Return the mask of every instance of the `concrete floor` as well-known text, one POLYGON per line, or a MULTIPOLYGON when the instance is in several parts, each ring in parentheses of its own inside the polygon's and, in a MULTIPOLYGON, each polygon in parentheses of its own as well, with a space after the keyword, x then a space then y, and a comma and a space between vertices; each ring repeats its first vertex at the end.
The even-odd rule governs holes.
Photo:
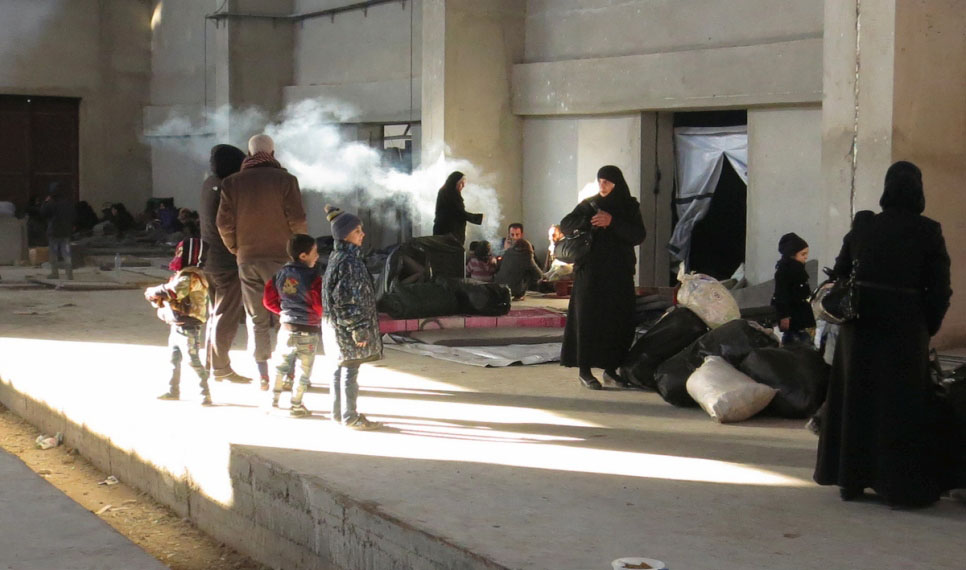
POLYGON ((80 506, 32 471, 15 456, 0 449, 0 529, 0 568, 22 570, 72 569, 76 570, 123 569, 162 570, 164 566, 132 542, 118 533, 96 515, 80 506))
MULTIPOLYGON (((470 556, 451 563, 418 558, 394 567, 468 568, 607 569, 614 558, 639 555, 664 561, 672 570, 962 568, 962 537, 966 527, 966 507, 950 499, 923 511, 893 511, 874 500, 843 504, 834 488, 821 488, 810 482, 817 439, 796 421, 762 418, 735 425, 716 425, 699 409, 674 409, 653 393, 581 390, 572 371, 555 365, 483 369, 388 351, 386 359, 361 370, 360 410, 389 425, 383 432, 344 432, 320 414, 299 421, 266 406, 269 397, 252 386, 214 384, 212 409, 202 409, 195 398, 173 403, 152 399, 166 388, 165 326, 154 318, 138 292, 71 292, 44 290, 0 293, 0 395, 16 412, 21 397, 42 402, 94 436, 109 438, 113 449, 143 458, 175 480, 186 480, 213 503, 231 510, 251 500, 236 467, 241 458, 256 456, 272 467, 272 477, 298 475, 301 487, 350 498, 377 515, 382 529, 367 530, 359 541, 387 540, 410 545, 387 526, 419 533, 470 556), (44 315, 13 315, 28 300, 41 308, 73 304, 44 315)), ((326 409, 324 366, 319 359, 306 405, 313 410, 326 409)), ((335 560, 352 560, 324 545, 327 514, 310 516, 316 543, 335 560)), ((283 522, 260 514, 255 505, 256 532, 290 533, 283 522)), ((193 394, 194 377, 187 371, 181 393, 193 394)), ((251 372, 240 350, 233 356, 242 372, 251 372)), ((290 501, 291 487, 273 500, 290 501)), ((350 550, 348 533, 338 549, 350 550)), ((305 500, 314 511, 317 494, 305 500)), ((386 567, 361 561, 357 567, 386 567)))

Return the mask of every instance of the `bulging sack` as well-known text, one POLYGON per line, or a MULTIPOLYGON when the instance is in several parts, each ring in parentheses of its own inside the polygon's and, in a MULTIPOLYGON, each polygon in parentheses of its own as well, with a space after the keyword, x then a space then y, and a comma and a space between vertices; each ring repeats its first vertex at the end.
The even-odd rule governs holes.
POLYGON ((678 306, 667 311, 656 324, 634 343, 625 358, 621 371, 623 378, 636 385, 649 388, 655 388, 654 372, 659 365, 684 349, 708 330, 706 325, 696 314, 686 307, 678 306))
POLYGON ((753 350, 739 365, 739 370, 758 382, 777 389, 778 393, 769 405, 768 412, 781 417, 790 418, 802 418, 809 417, 817 411, 826 398, 830 369, 819 352, 809 347, 783 348, 766 347, 753 350))
POLYGON ((679 407, 694 406, 695 402, 687 392, 686 383, 689 376, 703 363, 705 356, 720 356, 734 366, 738 366, 755 348, 778 346, 778 342, 772 334, 761 329, 752 322, 739 319, 730 322, 701 336, 684 350, 660 364, 654 374, 654 378, 657 390, 665 401, 679 407))
POLYGON ((704 363, 687 379, 687 391, 712 419, 720 423, 735 422, 746 420, 767 407, 777 392, 775 389, 758 383, 729 364, 724 358, 712 355, 705 358, 704 363))
POLYGON ((706 323, 708 327, 713 329, 733 320, 740 318, 740 311, 736 301, 729 291, 717 280, 707 275, 694 273, 684 274, 683 263, 677 277, 680 285, 677 295, 678 304, 690 309, 700 317, 706 323))

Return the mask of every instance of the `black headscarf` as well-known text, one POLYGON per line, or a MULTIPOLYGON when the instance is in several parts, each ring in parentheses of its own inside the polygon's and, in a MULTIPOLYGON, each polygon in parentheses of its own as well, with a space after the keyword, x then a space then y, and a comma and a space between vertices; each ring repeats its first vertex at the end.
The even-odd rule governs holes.
POLYGON ((454 193, 460 194, 457 188, 458 182, 466 176, 461 171, 453 171, 447 178, 444 184, 441 188, 441 190, 446 190, 447 194, 454 193))
POLYGON ((616 166, 611 165, 607 165, 600 168, 597 174, 597 178, 607 180, 615 184, 614 189, 605 197, 595 196, 595 202, 598 208, 613 214, 615 211, 625 207, 632 202, 632 197, 628 186, 620 169, 616 166))
POLYGON ((879 203, 883 210, 890 209, 897 209, 921 215, 925 208, 925 200, 923 188, 921 171, 915 164, 905 161, 899 161, 890 166, 886 174, 883 193, 879 203))
POLYGON ((243 160, 245 159, 246 155, 243 151, 234 146, 226 144, 221 144, 212 146, 210 158, 210 168, 212 173, 219 178, 223 179, 230 175, 239 171, 243 160))

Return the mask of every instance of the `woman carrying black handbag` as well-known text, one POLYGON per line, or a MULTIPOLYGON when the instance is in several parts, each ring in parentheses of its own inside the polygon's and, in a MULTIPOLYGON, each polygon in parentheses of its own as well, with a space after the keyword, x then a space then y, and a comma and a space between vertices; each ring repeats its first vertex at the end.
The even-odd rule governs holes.
POLYGON ((579 367, 578 379, 582 385, 590 389, 600 389, 602 384, 593 376, 592 368, 604 368, 604 378, 622 386, 626 385, 616 372, 633 340, 634 274, 636 259, 634 248, 644 240, 646 233, 638 201, 632 197, 622 173, 618 167, 609 165, 601 168, 597 173, 599 193, 581 202, 560 223, 562 233, 568 236, 579 230, 592 231, 593 237, 590 252, 575 263, 574 280, 561 354, 561 365, 568 367, 579 367))
POLYGON ((921 171, 910 162, 896 162, 888 170, 880 203, 882 213, 859 212, 835 263, 834 276, 847 279, 855 266, 855 286, 859 289, 857 318, 842 324, 834 356, 825 413, 821 425, 815 479, 821 485, 839 485, 842 500, 856 499, 870 487, 890 506, 923 507, 938 500, 942 492, 955 486, 953 464, 963 449, 955 444, 955 431, 940 426, 927 370, 929 342, 941 325, 950 300, 950 264, 940 224, 922 215, 925 205, 921 171))

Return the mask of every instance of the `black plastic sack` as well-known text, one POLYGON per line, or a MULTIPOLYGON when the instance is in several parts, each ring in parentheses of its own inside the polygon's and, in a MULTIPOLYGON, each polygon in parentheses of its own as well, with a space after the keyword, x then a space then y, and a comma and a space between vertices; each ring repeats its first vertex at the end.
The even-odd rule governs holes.
POLYGON ((509 287, 503 284, 493 283, 482 283, 470 281, 461 281, 453 284, 456 290, 460 313, 470 315, 493 316, 501 316, 509 313, 511 306, 511 293, 509 287))
POLYGON ((703 360, 696 362, 693 359, 689 350, 684 351, 660 364, 654 374, 655 388, 665 401, 677 407, 694 407, 698 405, 686 390, 686 384, 689 377, 701 364, 703 360))
POLYGON ((757 327, 746 320, 738 319, 729 322, 713 330, 699 338, 696 342, 695 350, 699 358, 698 367, 703 361, 704 356, 711 355, 721 356, 737 368, 743 359, 749 355, 754 349, 769 347, 778 347, 778 342, 774 335, 767 331, 757 327))
POLYGON ((744 320, 738 319, 729 322, 701 336, 685 349, 666 361, 657 368, 654 375, 656 389, 667 402, 680 407, 697 406, 686 390, 687 379, 703 362, 705 357, 711 355, 721 356, 737 368, 743 359, 755 349, 767 347, 776 347, 778 343, 774 336, 744 320))
POLYGON ((406 319, 432 317, 459 313, 459 307, 458 296, 455 288, 448 284, 440 282, 422 282, 406 284, 396 284, 391 291, 382 296, 377 303, 377 310, 387 313, 394 319, 406 319))
POLYGON ((462 244, 449 235, 444 236, 430 236, 414 237, 400 247, 407 256, 418 260, 422 257, 428 266, 433 277, 445 277, 459 279, 463 278, 465 274, 465 252, 462 244))
POLYGON ((656 387, 654 376, 655 371, 659 365, 685 348, 708 331, 707 326, 696 314, 687 308, 679 306, 671 309, 652 327, 633 344, 626 357, 620 371, 623 378, 635 385, 652 389, 656 387))
POLYGON ((739 365, 739 370, 755 380, 779 391, 764 412, 786 418, 804 418, 812 415, 818 410, 826 398, 830 369, 819 352, 807 347, 794 348, 763 348, 752 351, 739 365))

